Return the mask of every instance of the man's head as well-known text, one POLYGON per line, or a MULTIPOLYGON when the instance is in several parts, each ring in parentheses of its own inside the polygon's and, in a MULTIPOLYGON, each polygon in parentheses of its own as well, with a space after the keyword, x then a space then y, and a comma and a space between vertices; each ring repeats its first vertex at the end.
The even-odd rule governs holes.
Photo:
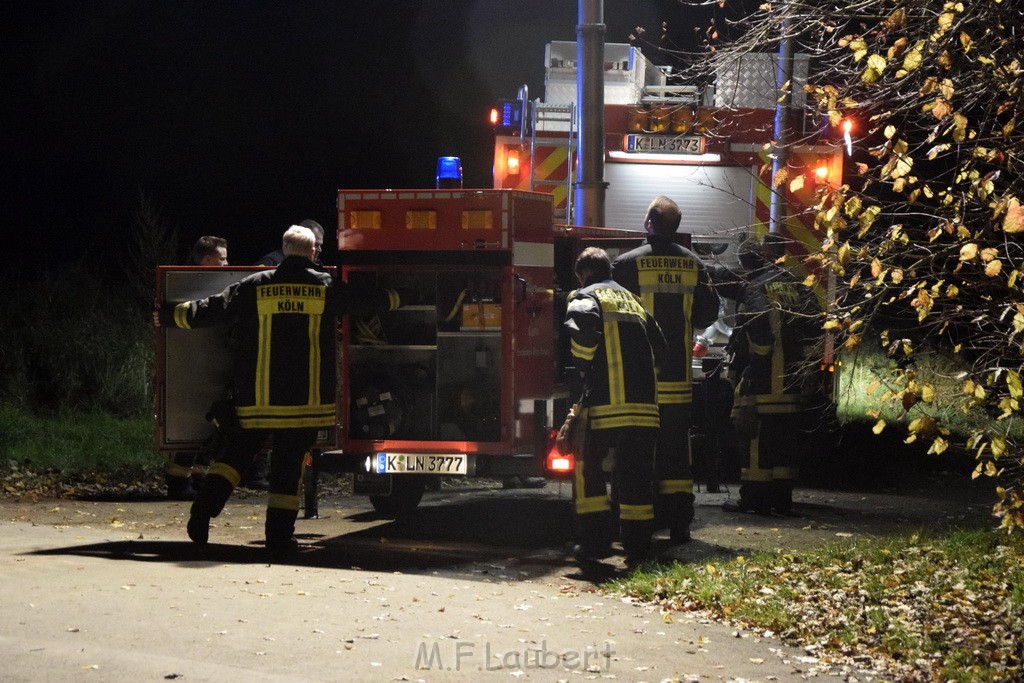
POLYGON ((202 266, 228 266, 227 241, 223 238, 215 236, 202 236, 194 245, 191 253, 191 257, 194 264, 202 266))
POLYGON ((314 234, 316 242, 316 254, 314 260, 319 258, 322 251, 325 233, 324 229, 317 221, 310 219, 305 219, 297 225, 310 229, 314 234))
POLYGON ((746 239, 739 247, 737 256, 744 269, 750 271, 759 269, 776 262, 785 255, 785 248, 788 241, 785 237, 771 233, 767 233, 761 239, 753 238, 746 239))
POLYGON ((596 247, 588 247, 581 252, 577 258, 573 270, 582 286, 609 279, 611 275, 611 262, 609 256, 603 249, 596 247))
POLYGON ((317 254, 316 245, 316 237, 313 231, 309 228, 297 225, 293 225, 283 234, 282 241, 282 251, 285 257, 294 256, 299 256, 310 260, 314 260, 317 254))
POLYGON ((650 203, 644 222, 644 227, 648 234, 664 237, 668 237, 674 234, 678 228, 681 220, 681 211, 676 202, 666 196, 658 196, 650 203))

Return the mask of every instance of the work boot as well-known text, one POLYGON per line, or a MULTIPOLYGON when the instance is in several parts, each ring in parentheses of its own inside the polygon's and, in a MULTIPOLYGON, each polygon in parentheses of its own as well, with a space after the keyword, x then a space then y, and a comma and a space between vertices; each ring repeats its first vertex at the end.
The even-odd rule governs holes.
POLYGON ((193 504, 187 526, 187 532, 190 539, 197 545, 207 545, 209 538, 209 530, 211 517, 203 506, 197 505, 198 501, 193 504))
POLYGON ((760 503, 756 504, 748 502, 742 498, 735 502, 728 501, 722 504, 722 510, 729 512, 739 512, 741 513, 754 512, 761 515, 771 515, 771 506, 766 503, 760 503))
POLYGON ((670 530, 670 542, 674 545, 679 545, 691 542, 691 533, 689 527, 677 527, 670 530))
POLYGON ((210 520, 220 514, 233 489, 232 485, 225 477, 218 475, 207 475, 200 490, 191 506, 189 520, 187 524, 187 532, 191 540, 198 545, 208 544, 210 520))

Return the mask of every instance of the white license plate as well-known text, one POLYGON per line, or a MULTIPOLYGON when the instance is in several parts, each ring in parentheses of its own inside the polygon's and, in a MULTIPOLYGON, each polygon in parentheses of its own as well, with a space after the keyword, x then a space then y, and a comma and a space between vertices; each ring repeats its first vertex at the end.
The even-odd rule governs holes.
POLYGON ((380 474, 393 473, 413 473, 451 475, 467 475, 467 456, 463 454, 417 454, 387 453, 381 452, 376 454, 375 471, 380 474))

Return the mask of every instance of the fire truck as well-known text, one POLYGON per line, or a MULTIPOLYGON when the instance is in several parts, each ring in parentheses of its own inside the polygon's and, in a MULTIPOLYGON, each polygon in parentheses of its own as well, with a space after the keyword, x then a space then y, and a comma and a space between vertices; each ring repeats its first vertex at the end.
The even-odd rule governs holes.
MULTIPOLYGON (((768 154, 776 98, 772 58, 757 54, 705 87, 669 85, 666 71, 649 63, 638 47, 605 45, 606 227, 573 226, 577 135, 575 42, 547 45, 544 99, 530 100, 525 87, 491 114, 495 127, 493 188, 475 189, 438 185, 436 189, 339 190, 337 201, 340 276, 351 282, 368 281, 414 293, 416 299, 385 315, 343 321, 339 335, 340 391, 336 429, 322 432, 306 473, 305 516, 317 515, 316 480, 321 469, 352 473, 354 493, 367 495, 380 513, 397 516, 416 509, 428 485, 442 477, 569 476, 574 464, 551 449, 552 438, 568 407, 565 373, 569 356, 559 333, 567 293, 575 287, 572 264, 584 246, 599 245, 613 256, 641 244, 646 206, 659 193, 675 198, 684 213, 678 239, 709 263, 735 268, 737 247, 745 238, 769 231, 772 189, 785 195, 788 219, 776 229, 790 237, 796 253, 815 251, 819 237, 810 218, 818 184, 841 182, 842 147, 808 121, 803 127, 808 144, 794 147, 787 166, 796 170, 785 185, 773 188, 768 154)), ((157 449, 195 449, 213 430, 204 418, 208 404, 222 393, 216 381, 200 382, 195 364, 202 363, 208 377, 222 377, 228 364, 223 331, 165 331, 157 341, 157 449)), ((157 286, 170 302, 204 296, 245 275, 245 269, 222 268, 161 268, 157 286)), ((730 332, 728 307, 717 324, 699 333, 719 354, 730 332)))

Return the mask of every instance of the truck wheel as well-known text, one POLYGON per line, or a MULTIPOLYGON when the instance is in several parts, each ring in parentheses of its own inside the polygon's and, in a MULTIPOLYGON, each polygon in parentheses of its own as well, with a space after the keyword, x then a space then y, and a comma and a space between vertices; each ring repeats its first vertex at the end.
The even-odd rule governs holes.
POLYGON ((381 515, 388 518, 395 518, 410 514, 417 508, 424 494, 427 482, 425 476, 411 475, 404 476, 394 476, 392 483, 392 493, 388 495, 370 495, 369 499, 375 510, 381 515))

